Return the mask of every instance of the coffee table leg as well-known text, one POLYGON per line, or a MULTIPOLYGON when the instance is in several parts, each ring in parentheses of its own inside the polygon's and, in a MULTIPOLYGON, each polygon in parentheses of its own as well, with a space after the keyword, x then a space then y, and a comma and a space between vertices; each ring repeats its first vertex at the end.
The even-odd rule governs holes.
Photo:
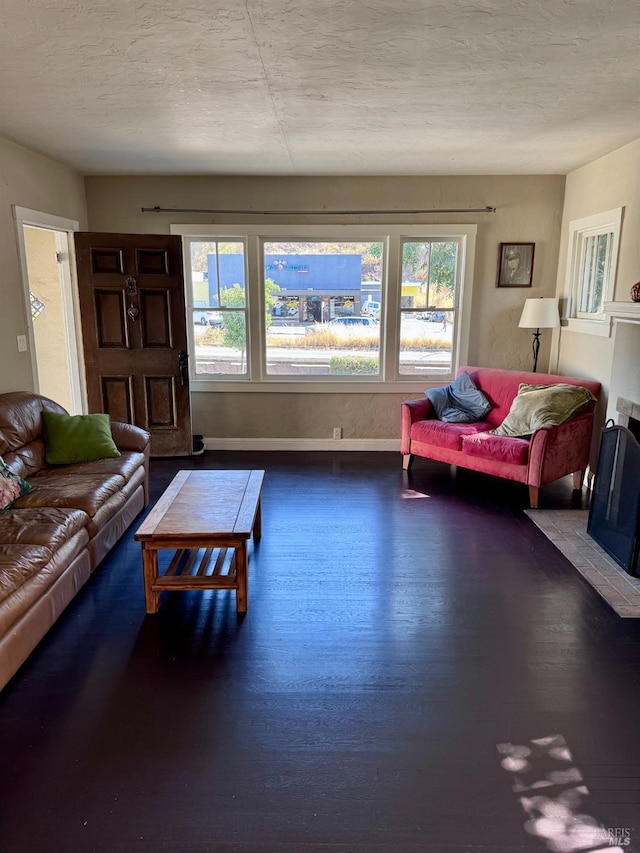
POLYGON ((243 541, 239 546, 235 548, 235 561, 236 579, 238 586, 236 592, 236 608, 238 613, 247 613, 248 586, 247 579, 247 555, 246 542, 243 541))
POLYGON ((253 528, 253 534, 254 540, 259 540, 261 536, 261 497, 258 500, 255 518, 253 528))
POLYGON ((160 592, 152 590, 152 586, 158 575, 158 557, 156 549, 145 548, 145 542, 142 545, 142 557, 145 593, 146 611, 149 614, 158 612, 160 592))

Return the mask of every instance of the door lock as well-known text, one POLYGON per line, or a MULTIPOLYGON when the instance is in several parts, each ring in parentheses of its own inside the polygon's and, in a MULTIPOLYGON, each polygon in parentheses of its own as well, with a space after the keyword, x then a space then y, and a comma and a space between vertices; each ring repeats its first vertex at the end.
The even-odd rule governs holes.
POLYGON ((180 385, 183 386, 188 383, 188 379, 187 364, 188 356, 186 352, 183 350, 178 353, 178 365, 180 381, 180 385))

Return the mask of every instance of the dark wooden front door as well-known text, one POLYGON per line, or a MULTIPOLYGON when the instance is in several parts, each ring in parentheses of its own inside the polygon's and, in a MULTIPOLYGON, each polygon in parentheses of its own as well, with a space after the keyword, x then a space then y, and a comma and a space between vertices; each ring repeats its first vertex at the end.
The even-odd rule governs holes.
POLYGON ((107 412, 112 419, 137 425, 151 432, 151 452, 153 456, 175 456, 190 455, 192 447, 187 360, 187 345, 181 238, 176 236, 90 233, 75 233, 76 257, 89 412, 107 412))

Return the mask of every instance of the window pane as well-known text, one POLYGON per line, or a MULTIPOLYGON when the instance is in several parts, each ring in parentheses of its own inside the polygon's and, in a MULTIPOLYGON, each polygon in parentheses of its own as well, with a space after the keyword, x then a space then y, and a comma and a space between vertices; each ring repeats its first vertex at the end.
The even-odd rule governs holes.
POLYGON ((587 236, 584 241, 583 264, 580 278, 579 303, 579 311, 583 313, 602 313, 604 297, 606 292, 610 270, 611 253, 613 241, 613 232, 603 234, 587 236))
POLYGON ((244 244, 240 242, 213 241, 191 242, 191 266, 195 352, 195 372, 197 376, 210 375, 247 374, 246 343, 246 318, 245 261, 244 244))
POLYGON ((266 324, 266 370, 268 375, 370 376, 379 374, 381 289, 382 243, 266 242, 264 247, 265 310, 266 324))
POLYGON ((450 374, 452 367, 452 342, 455 312, 434 311, 430 312, 417 312, 402 311, 399 371, 402 375, 438 376, 450 374))
POLYGON ((454 304, 457 257, 457 242, 448 242, 423 241, 425 242, 407 242, 403 244, 402 267, 402 282, 401 309, 424 309, 438 307, 451 308, 454 304))
POLYGON ((452 343, 457 312, 453 309, 456 303, 456 287, 458 244, 453 241, 404 242, 400 304, 401 316, 399 362, 399 374, 404 375, 438 376, 450 374, 452 368, 452 343))
POLYGON ((196 375, 203 377, 207 375, 247 374, 246 337, 246 316, 244 311, 225 310, 212 313, 219 319, 214 325, 194 325, 194 335, 196 351, 196 375))
POLYGON ((603 305, 605 288, 604 287, 605 279, 608 275, 609 265, 610 248, 612 241, 612 235, 608 234, 604 235, 599 235, 597 239, 595 271, 595 279, 593 291, 592 311, 599 312, 603 309, 603 305))

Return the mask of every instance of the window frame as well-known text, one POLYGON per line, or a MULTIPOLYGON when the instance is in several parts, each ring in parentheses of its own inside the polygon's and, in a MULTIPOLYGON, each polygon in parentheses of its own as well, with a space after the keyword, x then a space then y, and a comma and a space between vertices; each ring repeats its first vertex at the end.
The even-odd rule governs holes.
MULTIPOLYGON (((245 292, 247 309, 247 375, 241 377, 226 375, 204 377, 195 374, 195 358, 190 359, 190 383, 193 391, 332 393, 406 393, 430 383, 441 384, 452 378, 457 368, 467 362, 477 229, 476 224, 400 225, 270 225, 190 224, 170 224, 170 233, 183 237, 185 278, 185 298, 188 311, 193 312, 193 293, 190 283, 191 243, 218 240, 243 242, 245 246, 245 292), (263 252, 264 243, 278 241, 290 242, 309 241, 362 242, 375 241, 384 243, 381 301, 382 301, 380 351, 381 375, 372 377, 328 376, 273 376, 266 373, 266 359, 263 252), (459 245, 459 282, 457 292, 457 325, 453 334, 451 373, 434 377, 399 374, 401 266, 401 246, 405 242, 426 240, 458 241, 459 245)), ((189 346, 194 353, 193 327, 190 323, 189 346)))
POLYGON ((572 331, 607 336, 610 331, 610 323, 604 309, 605 303, 612 301, 615 289, 619 248, 623 214, 623 208, 620 207, 571 221, 569 225, 569 233, 565 290, 567 301, 567 328, 572 331), (601 310, 594 312, 587 312, 579 310, 585 290, 582 276, 588 239, 612 234, 609 259, 602 291, 601 310))

